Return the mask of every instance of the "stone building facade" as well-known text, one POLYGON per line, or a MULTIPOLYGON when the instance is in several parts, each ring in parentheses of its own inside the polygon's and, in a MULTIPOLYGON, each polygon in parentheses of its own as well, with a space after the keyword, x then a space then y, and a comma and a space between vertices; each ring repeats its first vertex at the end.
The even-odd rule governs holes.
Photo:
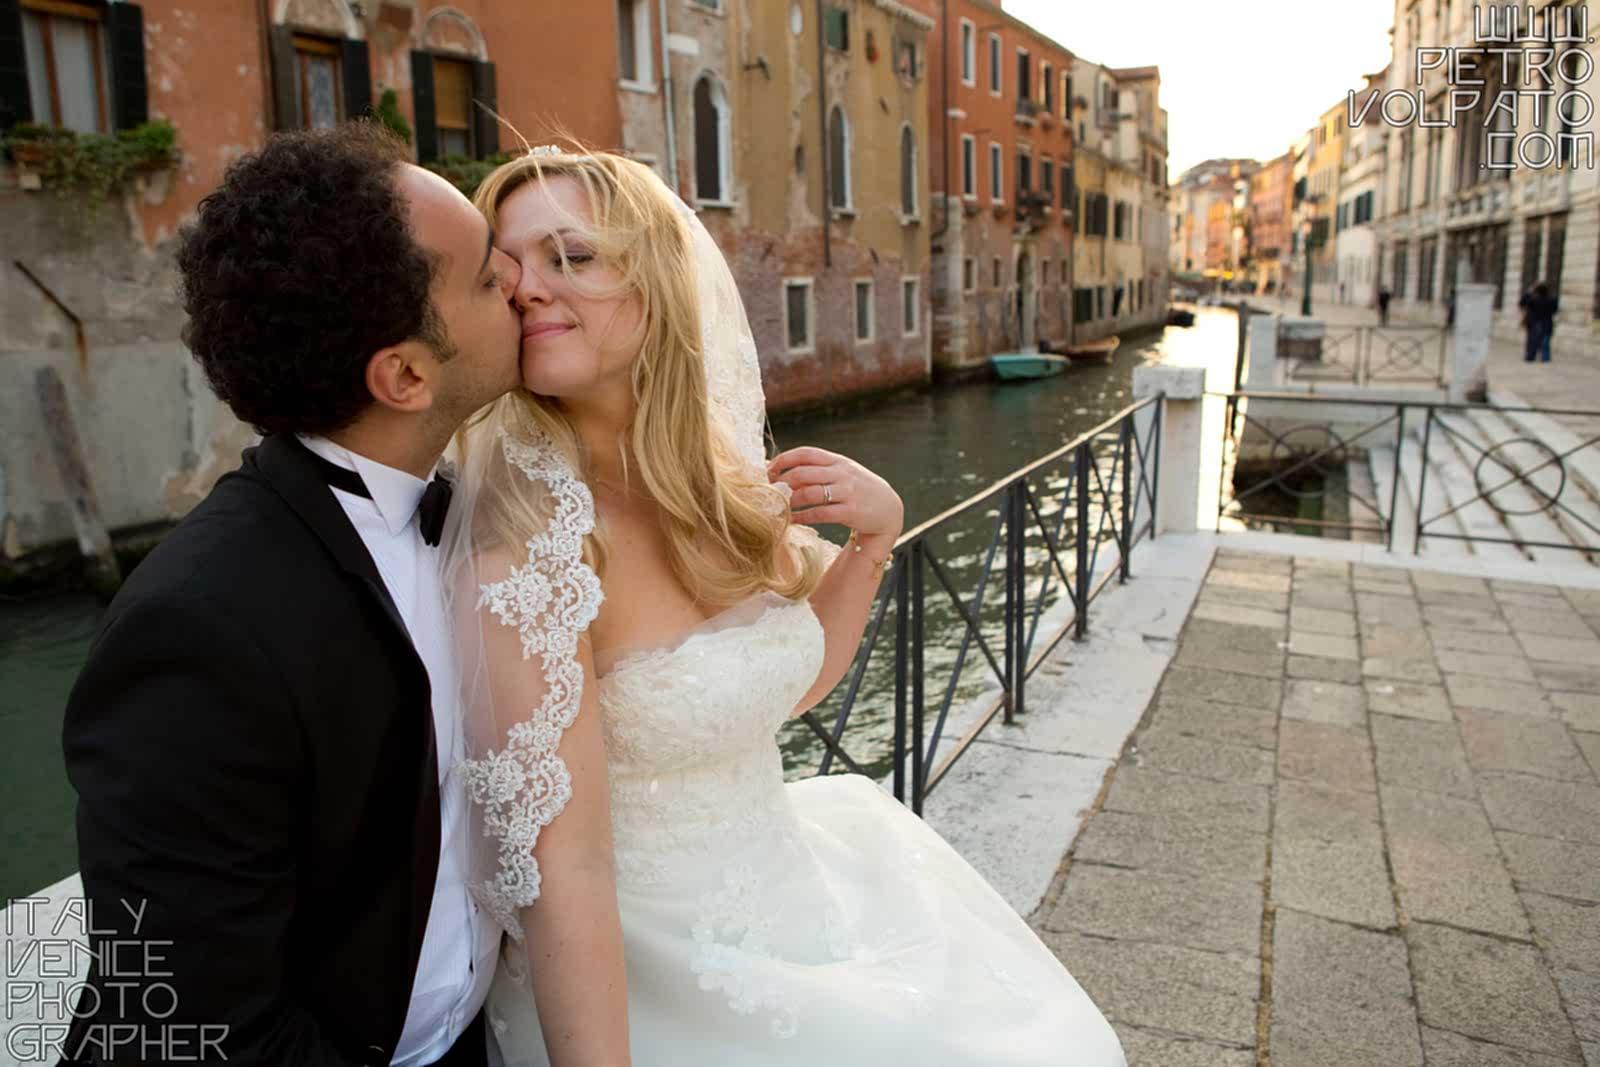
POLYGON ((1293 205, 1292 158, 1287 152, 1266 163, 1250 179, 1248 198, 1249 277, 1257 292, 1280 291, 1292 244, 1291 215, 1293 205))
POLYGON ((946 18, 931 41, 930 68, 939 84, 929 92, 932 223, 933 365, 937 376, 958 377, 982 371, 991 353, 1030 349, 1043 340, 1065 340, 1071 331, 1071 274, 1076 178, 1070 102, 1074 94, 1071 54, 1064 47, 987 0, 921 0, 925 11, 941 10, 946 18))
POLYGON ((890 0, 843 0, 822 5, 700 0, 557 4, 485 0, 221 0, 200 4, 163 0, 0 0, 0 127, 29 120, 107 134, 158 117, 175 125, 183 158, 175 167, 140 175, 95 215, 44 188, 29 168, 0 161, 0 214, 16 269, 0 270, 0 352, 6 356, 0 399, 0 549, 8 558, 73 537, 74 527, 34 391, 35 375, 46 368, 61 379, 105 525, 116 531, 171 520, 192 506, 252 438, 213 398, 182 344, 172 256, 176 232, 233 160, 260 146, 271 130, 335 124, 383 105, 410 127, 418 160, 485 156, 566 135, 597 148, 617 148, 649 161, 697 206, 728 254, 750 306, 775 408, 928 377, 926 254, 927 16, 890 0), (842 207, 829 208, 824 177, 824 104, 838 118, 842 207))
POLYGON ((1545 279, 1560 299, 1552 345, 1557 359, 1596 359, 1600 337, 1600 169, 1596 169, 1595 138, 1600 122, 1582 95, 1593 96, 1589 76, 1599 59, 1592 5, 1570 2, 1530 6, 1410 3, 1396 0, 1389 86, 1423 99, 1420 115, 1397 98, 1386 125, 1385 210, 1376 227, 1384 280, 1391 288, 1397 313, 1443 318, 1445 296, 1459 282, 1483 282, 1497 287, 1493 331, 1506 339, 1520 336, 1518 297, 1535 282, 1545 279), (1451 116, 1447 69, 1419 70, 1418 48, 1512 48, 1509 62, 1488 61, 1473 75, 1484 80, 1476 109, 1451 116), (1515 109, 1495 106, 1503 89, 1523 92, 1515 109), (1536 115, 1530 93, 1552 93, 1536 115), (1572 94, 1559 109, 1548 102, 1572 94))
POLYGON ((840 397, 925 381, 929 378, 927 173, 926 168, 929 16, 893 0, 845 0, 828 3, 729 3, 716 8, 722 25, 694 56, 673 22, 668 38, 679 88, 678 183, 728 256, 745 302, 761 358, 769 406, 775 410, 823 403, 840 397))

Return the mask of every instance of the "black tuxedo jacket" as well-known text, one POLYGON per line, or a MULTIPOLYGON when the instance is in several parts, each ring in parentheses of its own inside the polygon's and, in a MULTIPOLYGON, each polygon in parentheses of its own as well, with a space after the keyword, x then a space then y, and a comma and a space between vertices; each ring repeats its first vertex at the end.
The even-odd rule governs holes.
POLYGON ((76 794, 80 869, 95 928, 116 933, 90 937, 97 956, 66 1045, 67 1062, 221 1061, 276 1065, 389 1064, 402 1030, 434 888, 440 837, 437 763, 428 676, 362 542, 298 440, 269 434, 136 569, 111 605, 70 697, 63 730, 67 772, 76 794))

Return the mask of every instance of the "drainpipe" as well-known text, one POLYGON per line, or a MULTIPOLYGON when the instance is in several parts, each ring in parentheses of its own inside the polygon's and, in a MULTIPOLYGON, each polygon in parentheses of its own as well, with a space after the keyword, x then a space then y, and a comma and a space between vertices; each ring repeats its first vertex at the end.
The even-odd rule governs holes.
MULTIPOLYGON (((949 136, 950 131, 948 79, 949 67, 948 0, 941 0, 941 29, 943 33, 941 73, 941 107, 940 120, 942 132, 942 181, 945 187, 941 225, 937 231, 930 235, 930 254, 932 242, 942 237, 949 229, 949 204, 951 191, 949 178, 950 144, 949 136)), ((973 43, 976 50, 976 37, 973 43)))
POLYGON ((659 0, 661 82, 665 114, 669 185, 681 197, 677 151, 673 82, 668 41, 668 9, 667 0, 659 0))
POLYGON ((273 68, 270 41, 270 37, 273 24, 269 8, 268 0, 258 0, 259 60, 261 67, 261 82, 263 89, 263 112, 266 117, 265 129, 269 133, 278 128, 278 117, 276 113, 276 99, 273 82, 273 68))
POLYGON ((822 230, 825 267, 831 267, 831 221, 830 142, 828 126, 826 87, 826 41, 823 0, 815 0, 815 17, 818 47, 817 66, 817 91, 822 151, 822 230))

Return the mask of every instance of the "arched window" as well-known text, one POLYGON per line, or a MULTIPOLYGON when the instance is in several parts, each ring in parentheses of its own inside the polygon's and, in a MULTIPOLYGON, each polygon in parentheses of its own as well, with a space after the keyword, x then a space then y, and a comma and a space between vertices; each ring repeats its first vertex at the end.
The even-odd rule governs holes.
POLYGON ((711 75, 705 74, 695 83, 693 97, 695 142, 695 186, 697 198, 702 201, 725 202, 729 196, 729 165, 728 107, 725 94, 720 84, 711 75))
POLYGON ((849 210, 852 205, 851 195, 852 189, 850 169, 851 143, 848 120, 840 106, 836 104, 830 113, 828 131, 828 144, 830 172, 830 204, 834 209, 849 210))
POLYGON ((901 183, 901 214, 908 218, 915 218, 918 214, 917 179, 917 157, 915 133, 909 123, 902 126, 900 145, 901 183))

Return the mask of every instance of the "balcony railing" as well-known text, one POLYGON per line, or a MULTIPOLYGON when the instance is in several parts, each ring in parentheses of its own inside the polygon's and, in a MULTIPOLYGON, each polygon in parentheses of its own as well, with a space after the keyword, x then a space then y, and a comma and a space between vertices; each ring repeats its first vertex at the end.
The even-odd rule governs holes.
POLYGON ((1026 683, 1046 657, 1066 636, 1086 637, 1092 603, 1112 581, 1128 581, 1133 547, 1153 534, 1163 409, 1159 395, 1134 404, 1104 423, 901 537, 848 681, 824 705, 799 717, 824 748, 817 775, 843 770, 874 775, 890 769, 894 795, 920 814, 925 800, 997 717, 1009 724, 1026 711, 1026 683), (870 718, 882 719, 892 692, 892 749, 884 753, 881 728, 874 752, 870 718), (1052 633, 1041 633, 1047 609, 1064 601, 1071 611, 1052 633), (892 682, 869 668, 885 655, 892 657, 892 682), (998 694, 972 693, 974 672, 977 686, 998 684, 998 694), (986 531, 986 546, 973 552, 971 536, 986 531), (869 676, 880 679, 872 699, 864 695, 869 676), (948 733, 960 729, 960 734, 941 755, 948 733))

